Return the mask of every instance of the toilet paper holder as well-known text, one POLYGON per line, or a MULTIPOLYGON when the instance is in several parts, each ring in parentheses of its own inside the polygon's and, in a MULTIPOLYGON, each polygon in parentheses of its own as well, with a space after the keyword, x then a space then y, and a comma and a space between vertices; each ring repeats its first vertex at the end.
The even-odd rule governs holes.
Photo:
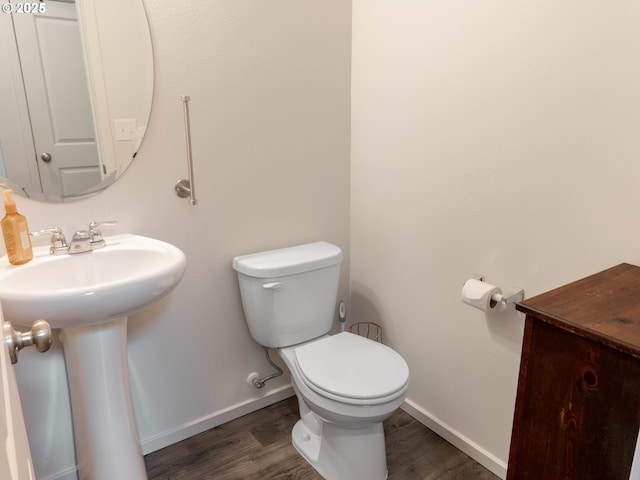
MULTIPOLYGON (((524 289, 521 288, 507 294, 503 294, 497 293, 491 297, 494 302, 498 303, 503 306, 514 303, 520 302, 524 300, 524 289)), ((484 282, 484 276, 481 274, 475 274, 472 278, 479 281, 484 282)))

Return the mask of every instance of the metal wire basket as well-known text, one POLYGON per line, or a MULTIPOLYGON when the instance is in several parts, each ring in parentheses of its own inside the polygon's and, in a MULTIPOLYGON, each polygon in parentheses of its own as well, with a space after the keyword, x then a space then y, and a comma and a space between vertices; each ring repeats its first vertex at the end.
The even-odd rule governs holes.
POLYGON ((378 342, 383 344, 382 335, 382 327, 376 323, 370 322, 357 322, 350 325, 347 329, 350 332, 370 339, 378 342))

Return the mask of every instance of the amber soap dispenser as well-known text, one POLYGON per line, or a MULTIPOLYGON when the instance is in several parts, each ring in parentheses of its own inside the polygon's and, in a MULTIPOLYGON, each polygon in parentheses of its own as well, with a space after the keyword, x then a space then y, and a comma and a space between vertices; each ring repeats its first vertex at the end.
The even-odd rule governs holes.
POLYGON ((8 189, 1 192, 5 197, 5 201, 4 205, 6 214, 0 223, 2 231, 9 262, 14 265, 20 265, 29 262, 33 257, 32 247, 26 217, 17 212, 16 202, 11 199, 13 191, 8 189))

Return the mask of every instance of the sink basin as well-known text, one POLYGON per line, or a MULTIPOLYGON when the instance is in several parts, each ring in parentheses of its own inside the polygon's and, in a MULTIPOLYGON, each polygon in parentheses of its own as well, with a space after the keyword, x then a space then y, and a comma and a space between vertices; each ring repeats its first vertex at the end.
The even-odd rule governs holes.
POLYGON ((0 298, 5 317, 20 325, 29 326, 37 319, 46 319, 52 328, 93 325, 128 316, 142 309, 163 297, 179 282, 184 273, 186 260, 182 251, 173 245, 151 238, 130 234, 105 237, 106 247, 89 252, 69 255, 50 255, 48 246, 34 247, 34 259, 27 264, 16 266, 9 264, 6 255, 0 259, 0 298))

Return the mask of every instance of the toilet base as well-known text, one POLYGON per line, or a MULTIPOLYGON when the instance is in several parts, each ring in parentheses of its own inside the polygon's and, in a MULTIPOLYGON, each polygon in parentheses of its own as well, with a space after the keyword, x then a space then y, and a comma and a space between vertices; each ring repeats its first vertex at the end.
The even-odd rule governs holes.
POLYGON ((323 434, 319 435, 310 430, 301 419, 295 425, 292 432, 292 442, 297 451, 327 480, 387 480, 386 451, 385 447, 383 426, 381 422, 365 426, 361 428, 345 428, 336 424, 321 421, 323 434))

